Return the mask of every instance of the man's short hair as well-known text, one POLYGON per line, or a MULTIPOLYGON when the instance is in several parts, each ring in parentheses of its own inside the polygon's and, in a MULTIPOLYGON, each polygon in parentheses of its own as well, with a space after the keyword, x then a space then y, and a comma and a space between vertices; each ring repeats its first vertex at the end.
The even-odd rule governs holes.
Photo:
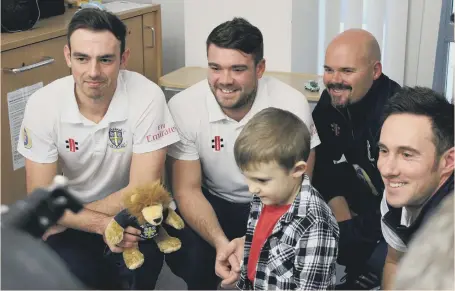
POLYGON ((447 98, 428 88, 416 86, 417 87, 403 87, 393 96, 389 100, 384 109, 383 122, 390 116, 396 114, 401 114, 405 113, 409 114, 420 115, 430 118, 432 124, 433 142, 436 148, 436 155, 439 157, 450 148, 454 147, 454 105, 448 102, 447 98))
POLYGON ((107 11, 96 8, 85 8, 76 12, 72 18, 68 26, 67 40, 69 48, 71 49, 70 44, 70 38, 73 33, 78 29, 85 29, 98 32, 99 31, 109 31, 119 40, 121 44, 120 51, 121 56, 125 50, 126 27, 124 23, 115 15, 107 11))
POLYGON ((263 37, 261 31, 243 18, 236 17, 219 25, 212 30, 207 39, 206 44, 207 54, 210 45, 213 44, 219 47, 229 49, 234 49, 253 56, 256 66, 263 58, 263 37))
POLYGON ((236 141, 234 147, 234 154, 237 165, 243 170, 252 168, 261 163, 277 162, 283 168, 290 171, 298 161, 307 161, 310 151, 310 134, 308 129, 302 120, 291 112, 275 108, 267 108, 258 113, 246 124, 236 141))

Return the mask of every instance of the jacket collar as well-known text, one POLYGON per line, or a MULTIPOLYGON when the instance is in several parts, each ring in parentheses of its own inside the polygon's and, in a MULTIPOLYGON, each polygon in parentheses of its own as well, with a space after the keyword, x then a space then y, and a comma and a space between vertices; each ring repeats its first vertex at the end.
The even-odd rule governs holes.
POLYGON ((304 218, 307 214, 307 205, 302 201, 304 200, 306 196, 312 195, 311 190, 312 192, 312 187, 310 183, 309 176, 305 175, 301 185, 300 193, 297 195, 294 201, 291 205, 291 206, 283 218, 283 223, 286 224, 290 223, 295 217, 299 217, 304 218))
POLYGON ((403 242, 407 245, 410 240, 414 234, 431 211, 438 206, 445 197, 451 193, 453 193, 454 187, 454 174, 452 174, 438 190, 426 201, 418 215, 414 221, 408 227, 401 225, 401 220, 402 212, 403 208, 395 208, 386 203, 389 210, 382 219, 384 223, 390 227, 400 238, 403 242))
MULTIPOLYGON (((287 211, 282 217, 276 225, 272 232, 272 234, 278 233, 282 230, 284 226, 292 222, 296 218, 294 217, 299 217, 304 218, 307 214, 307 205, 303 202, 307 196, 312 195, 312 187, 308 176, 305 175, 301 185, 300 191, 287 211)), ((253 197, 253 201, 256 205, 260 205, 259 208, 259 212, 263 206, 258 196, 254 195, 253 197)))

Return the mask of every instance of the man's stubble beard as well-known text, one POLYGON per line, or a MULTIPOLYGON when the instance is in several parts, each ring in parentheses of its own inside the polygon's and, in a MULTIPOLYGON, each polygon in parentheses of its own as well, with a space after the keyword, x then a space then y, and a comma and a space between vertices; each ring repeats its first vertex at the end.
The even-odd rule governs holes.
POLYGON ((257 93, 258 86, 258 82, 256 82, 256 86, 254 87, 253 91, 248 94, 244 96, 241 95, 237 103, 234 104, 228 107, 223 105, 218 99, 216 95, 216 88, 215 88, 210 85, 210 88, 216 100, 220 107, 225 109, 234 110, 242 108, 247 106, 253 103, 256 97, 257 93))
POLYGON ((251 93, 248 94, 239 99, 239 101, 228 109, 239 109, 247 106, 253 103, 256 97, 257 93, 257 86, 256 86, 251 93))

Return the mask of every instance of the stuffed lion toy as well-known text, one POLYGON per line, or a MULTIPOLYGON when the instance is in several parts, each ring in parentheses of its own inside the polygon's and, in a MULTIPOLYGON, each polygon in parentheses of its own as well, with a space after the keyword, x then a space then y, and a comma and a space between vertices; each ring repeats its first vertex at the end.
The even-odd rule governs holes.
MULTIPOLYGON (((106 240, 109 245, 116 245, 122 241, 125 227, 132 226, 141 230, 141 238, 146 240, 138 243, 146 243, 152 239, 156 242, 161 252, 166 253, 174 252, 180 249, 181 245, 181 241, 177 238, 169 236, 165 229, 161 225, 163 222, 179 230, 184 227, 184 223, 180 216, 170 207, 172 200, 170 193, 166 191, 159 181, 149 185, 137 188, 125 194, 124 199, 124 203, 125 209, 116 215, 108 225, 105 231, 105 236, 106 240)), ((127 267, 132 270, 140 267, 144 261, 144 256, 140 251, 138 247, 126 248, 123 253, 124 260, 127 267)))

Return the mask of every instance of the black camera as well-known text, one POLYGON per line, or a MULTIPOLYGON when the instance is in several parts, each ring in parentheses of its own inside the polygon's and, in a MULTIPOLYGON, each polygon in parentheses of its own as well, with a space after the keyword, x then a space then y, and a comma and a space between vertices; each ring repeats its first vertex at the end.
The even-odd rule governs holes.
POLYGON ((82 209, 82 205, 67 189, 67 180, 62 176, 56 176, 53 185, 46 189, 38 189, 34 191, 26 198, 11 205, 2 205, 1 222, 1 274, 2 280, 0 289, 61 289, 85 289, 79 281, 73 276, 64 263, 41 239, 42 235, 62 217, 67 208, 76 213, 82 209))

